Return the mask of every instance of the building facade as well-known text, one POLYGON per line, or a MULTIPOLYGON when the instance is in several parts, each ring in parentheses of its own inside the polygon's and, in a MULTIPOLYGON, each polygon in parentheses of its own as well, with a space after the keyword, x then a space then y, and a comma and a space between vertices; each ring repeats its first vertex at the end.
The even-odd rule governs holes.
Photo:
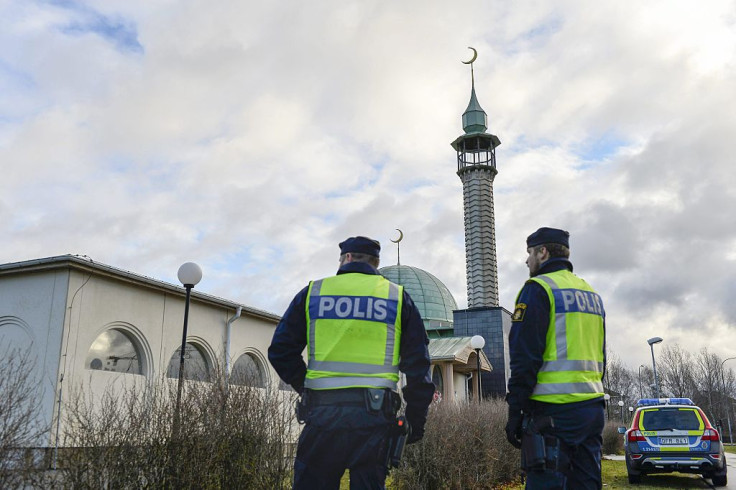
MULTIPOLYGON (((33 375, 42 381, 41 422, 44 427, 54 428, 59 414, 64 421, 64 408, 78 388, 94 394, 102 393, 111 386, 131 386, 136 383, 178 377, 185 301, 184 288, 125 271, 78 256, 68 255, 0 265, 0 347, 30 349, 34 365, 33 375)), ((229 369, 234 380, 241 379, 260 387, 279 387, 278 378, 267 361, 266 352, 280 316, 195 291, 191 295, 185 355, 185 379, 207 380, 229 369)), ((39 446, 55 446, 58 431, 52 430, 39 442, 39 446)))

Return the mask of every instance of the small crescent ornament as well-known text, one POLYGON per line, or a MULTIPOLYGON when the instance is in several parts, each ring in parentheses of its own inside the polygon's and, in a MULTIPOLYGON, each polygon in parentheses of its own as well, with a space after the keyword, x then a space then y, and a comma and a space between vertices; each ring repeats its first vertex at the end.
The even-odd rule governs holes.
POLYGON ((472 64, 477 58, 478 54, 476 49, 472 47, 469 47, 467 48, 473 51, 473 57, 468 61, 462 61, 463 64, 472 64))
POLYGON ((400 229, 396 229, 400 234, 399 238, 396 240, 390 239, 390 241, 394 243, 398 243, 402 240, 404 236, 402 231, 400 229))

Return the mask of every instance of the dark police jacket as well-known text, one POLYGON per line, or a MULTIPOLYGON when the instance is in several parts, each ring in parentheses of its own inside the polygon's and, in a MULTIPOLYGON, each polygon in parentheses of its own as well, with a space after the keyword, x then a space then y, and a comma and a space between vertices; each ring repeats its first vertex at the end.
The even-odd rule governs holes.
MULTIPOLYGON (((509 336, 509 352, 511 373, 508 383, 508 393, 506 399, 511 411, 523 411, 527 413, 540 410, 550 414, 557 411, 573 409, 581 405, 593 403, 600 403, 600 399, 559 405, 534 401, 529 399, 537 382, 537 374, 543 363, 543 356, 546 346, 550 314, 550 305, 548 295, 542 286, 533 281, 527 281, 520 292, 516 303, 527 305, 524 315, 519 319, 514 315, 509 336)), ((566 258, 552 258, 542 264, 536 275, 558 271, 566 268, 572 272, 574 265, 566 258)), ((604 366, 605 364, 605 323, 604 325, 604 366)))
MULTIPOLYGON (((406 375, 406 385, 402 390, 403 397, 407 404, 406 415, 411 425, 423 426, 426 420, 427 409, 432 399, 435 388, 430 376, 430 360, 427 346, 429 342, 420 313, 407 292, 404 289, 401 322, 400 358, 399 369, 406 375)), ((268 351, 269 360, 281 379, 288 383, 298 392, 302 392, 307 368, 302 356, 307 343, 306 303, 309 286, 307 286, 295 296, 277 327, 268 351)), ((352 262, 346 264, 339 269, 337 274, 356 273, 378 275, 378 271, 368 263, 352 262)))

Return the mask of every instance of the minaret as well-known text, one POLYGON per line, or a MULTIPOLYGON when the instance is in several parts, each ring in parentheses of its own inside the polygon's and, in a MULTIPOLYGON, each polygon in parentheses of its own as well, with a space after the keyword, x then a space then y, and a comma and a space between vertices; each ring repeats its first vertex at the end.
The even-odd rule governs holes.
POLYGON ((501 144, 497 136, 487 133, 487 115, 478 102, 475 91, 473 65, 478 53, 473 49, 473 60, 463 63, 471 65, 471 93, 469 105, 462 116, 464 133, 451 143, 457 154, 458 174, 463 184, 464 214, 468 308, 481 307, 499 307, 499 302, 493 188, 494 177, 497 173, 495 155, 495 148, 501 144))

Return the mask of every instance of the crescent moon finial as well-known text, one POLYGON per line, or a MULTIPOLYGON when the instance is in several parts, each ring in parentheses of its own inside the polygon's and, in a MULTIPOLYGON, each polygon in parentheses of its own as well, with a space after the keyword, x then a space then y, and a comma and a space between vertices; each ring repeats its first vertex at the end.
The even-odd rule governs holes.
POLYGON ((467 48, 473 51, 473 55, 471 59, 468 61, 462 61, 463 64, 472 64, 477 58, 477 56, 478 54, 476 49, 472 47, 469 47, 467 48))
POLYGON ((402 231, 399 228, 395 229, 399 232, 399 236, 397 240, 390 239, 390 241, 396 244, 397 244, 397 265, 400 265, 400 243, 402 240, 404 236, 402 231))

